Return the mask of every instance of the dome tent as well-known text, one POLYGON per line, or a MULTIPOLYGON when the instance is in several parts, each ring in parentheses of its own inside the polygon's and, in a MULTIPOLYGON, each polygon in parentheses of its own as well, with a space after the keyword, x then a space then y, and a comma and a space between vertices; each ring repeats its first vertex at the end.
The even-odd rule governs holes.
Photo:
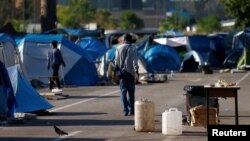
POLYGON ((22 40, 19 44, 18 47, 20 54, 21 61, 23 65, 25 73, 29 81, 34 80, 38 80, 44 83, 48 83, 48 77, 52 74, 51 71, 53 70, 47 70, 47 53, 51 47, 50 45, 51 41, 56 40, 58 43, 58 48, 61 50, 66 66, 65 68, 61 69, 60 73, 61 79, 66 85, 73 85, 82 86, 95 85, 99 81, 99 77, 97 73, 96 67, 90 54, 85 50, 78 46, 73 42, 61 35, 53 35, 31 34, 27 34, 22 40))

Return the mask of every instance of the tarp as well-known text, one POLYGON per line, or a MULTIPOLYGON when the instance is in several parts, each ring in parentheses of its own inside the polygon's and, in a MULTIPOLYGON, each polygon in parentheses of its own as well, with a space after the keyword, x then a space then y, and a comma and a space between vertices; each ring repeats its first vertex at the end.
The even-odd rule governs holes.
POLYGON ((180 69, 181 61, 180 57, 177 51, 173 48, 169 46, 163 45, 154 45, 147 49, 143 56, 147 66, 146 67, 148 72, 151 73, 159 73, 166 72, 170 70, 178 70, 180 69))
POLYGON ((194 50, 200 52, 200 51, 203 52, 207 52, 211 50, 212 49, 216 50, 215 49, 214 45, 210 41, 210 40, 207 35, 192 35, 188 37, 189 47, 190 45, 191 50, 194 50))
POLYGON ((52 70, 47 70, 47 59, 48 51, 52 48, 50 44, 52 40, 56 40, 58 43, 58 48, 61 50, 66 66, 65 68, 61 68, 59 72, 60 78, 65 85, 79 85, 83 86, 94 85, 99 81, 99 78, 96 67, 94 63, 92 58, 88 52, 71 41, 65 37, 61 35, 51 35, 33 34, 29 34, 24 37, 18 46, 19 51, 21 56, 21 60, 24 67, 25 74, 27 74, 28 81, 34 80, 38 80, 46 84, 48 83, 48 77, 52 74, 52 70))
POLYGON ((107 50, 107 48, 103 42, 102 42, 98 39, 94 37, 84 37, 86 38, 81 38, 75 43, 77 44, 88 52, 91 56, 93 60, 99 59, 100 57, 104 55, 104 54, 107 50))
POLYGON ((172 47, 187 46, 188 42, 188 37, 184 36, 180 37, 176 37, 168 38, 167 37, 155 38, 154 41, 158 43, 163 45, 167 45, 172 47))

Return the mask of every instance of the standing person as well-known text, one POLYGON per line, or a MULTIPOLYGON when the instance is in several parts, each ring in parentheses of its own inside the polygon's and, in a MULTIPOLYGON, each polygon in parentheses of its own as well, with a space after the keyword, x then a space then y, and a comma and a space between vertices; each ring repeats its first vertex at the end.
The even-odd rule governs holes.
POLYGON ((129 34, 125 34, 123 41, 123 43, 117 47, 116 51, 115 60, 115 67, 117 68, 121 68, 122 66, 122 61, 123 63, 123 68, 132 76, 122 79, 119 80, 120 92, 121 100, 123 107, 124 116, 130 115, 134 115, 134 111, 135 93, 135 82, 138 81, 139 77, 138 69, 139 69, 138 63, 137 60, 138 60, 137 55, 137 51, 135 45, 132 44, 133 42, 132 36, 129 34), (128 93, 128 98, 127 96, 128 93))
POLYGON ((61 85, 59 79, 59 70, 61 65, 66 66, 60 50, 56 47, 58 46, 58 42, 54 40, 54 41, 51 42, 52 47, 53 47, 48 53, 48 61, 47 65, 48 71, 51 67, 53 69, 53 73, 51 78, 50 76, 49 89, 52 90, 53 88, 55 83, 53 82, 56 82, 57 88, 60 89, 61 89, 61 85))

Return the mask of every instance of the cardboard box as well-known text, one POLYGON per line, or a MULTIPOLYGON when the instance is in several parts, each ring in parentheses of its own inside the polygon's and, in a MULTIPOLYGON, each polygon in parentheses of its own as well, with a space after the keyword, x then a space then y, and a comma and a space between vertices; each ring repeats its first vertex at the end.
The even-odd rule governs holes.
MULTIPOLYGON (((203 106, 198 106, 194 107, 190 109, 191 117, 191 126, 206 126, 207 124, 207 114, 206 116, 207 111, 207 107, 203 106)), ((212 107, 209 107, 209 124, 213 125, 217 124, 217 109, 212 107)))

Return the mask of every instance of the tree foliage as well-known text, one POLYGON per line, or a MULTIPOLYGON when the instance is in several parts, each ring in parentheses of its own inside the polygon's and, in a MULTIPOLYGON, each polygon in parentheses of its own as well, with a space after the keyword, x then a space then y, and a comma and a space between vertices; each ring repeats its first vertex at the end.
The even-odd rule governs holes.
POLYGON ((189 19, 187 17, 181 16, 175 13, 173 15, 163 22, 161 23, 160 24, 159 30, 162 31, 173 29, 179 30, 180 31, 184 30, 189 23, 189 19))
POLYGON ((197 25, 198 31, 207 33, 211 33, 215 31, 219 31, 221 27, 220 22, 218 16, 215 15, 215 14, 211 14, 209 15, 204 17, 197 21, 197 25))
POLYGON ((70 0, 68 6, 59 5, 57 8, 57 16, 59 23, 61 23, 63 26, 68 27, 76 28, 80 27, 84 24, 87 24, 95 20, 95 16, 96 10, 88 1, 89 0, 70 0))
POLYGON ((225 9, 229 14, 235 18, 236 18, 235 28, 244 28, 250 26, 250 11, 249 13, 250 7, 250 1, 248 0, 220 0, 225 7, 225 9))
POLYGON ((97 24, 106 29, 116 29, 118 27, 118 23, 117 19, 114 18, 108 10, 104 9, 97 9, 96 14, 96 16, 95 20, 97 24))
POLYGON ((144 25, 144 24, 143 20, 138 17, 135 13, 129 10, 128 11, 124 11, 121 16, 120 21, 120 25, 121 29, 139 29, 143 27, 144 25))
POLYGON ((175 28, 174 24, 171 23, 167 21, 160 23, 159 30, 160 32, 164 32, 166 30, 174 29, 175 28))
POLYGON ((1 27, 7 24, 7 23, 11 23, 16 31, 20 32, 24 32, 25 30, 25 26, 26 26, 28 22, 27 19, 24 18, 28 16, 31 17, 32 17, 34 12, 32 12, 32 1, 29 0, 26 2, 30 4, 25 7, 28 8, 24 10, 23 5, 22 5, 18 7, 17 8, 16 4, 20 4, 15 1, 15 0, 4 0, 0 1, 0 13, 3 13, 1 14, 0 15, 0 27, 1 27), (26 14, 30 13, 29 14, 29 15, 26 14))

